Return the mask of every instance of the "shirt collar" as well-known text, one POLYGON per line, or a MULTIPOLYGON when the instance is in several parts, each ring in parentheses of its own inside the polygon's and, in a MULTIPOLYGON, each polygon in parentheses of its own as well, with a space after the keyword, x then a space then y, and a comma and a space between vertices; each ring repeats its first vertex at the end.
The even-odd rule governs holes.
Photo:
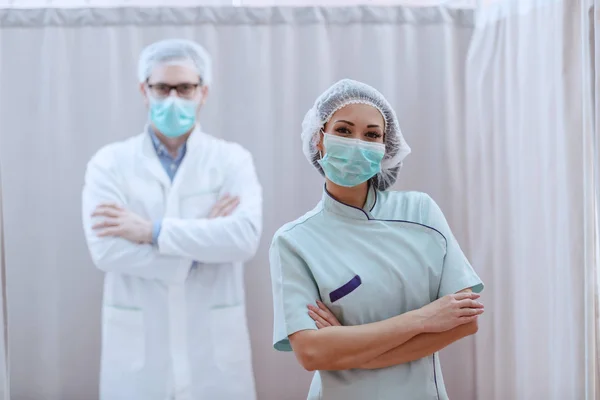
POLYGON ((333 198, 324 186, 322 202, 323 208, 327 211, 347 218, 361 220, 365 220, 374 219, 371 213, 377 202, 377 192, 371 184, 368 190, 367 199, 365 205, 362 209, 343 203, 333 198))
MULTIPOLYGON (((151 138, 155 150, 158 156, 162 156, 166 157, 173 158, 170 154, 168 150, 160 140, 151 126, 148 126, 148 131, 151 138)), ((177 156, 173 160, 180 160, 185 153, 187 143, 185 143, 181 146, 180 146, 177 152, 177 156)))

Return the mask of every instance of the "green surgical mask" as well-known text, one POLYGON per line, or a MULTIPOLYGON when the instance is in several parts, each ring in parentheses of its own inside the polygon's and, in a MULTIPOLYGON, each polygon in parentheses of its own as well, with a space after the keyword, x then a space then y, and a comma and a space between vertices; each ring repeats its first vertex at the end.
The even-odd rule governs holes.
POLYGON ((326 150, 326 154, 318 162, 322 167, 327 178, 337 185, 347 187, 354 187, 369 180, 381 171, 381 163, 385 154, 385 145, 381 143, 376 143, 365 141, 358 139, 351 139, 329 134, 324 134, 324 139, 323 144, 326 150))
POLYGON ((168 137, 178 137, 190 131, 194 126, 196 122, 196 114, 198 105, 195 101, 183 99, 175 96, 168 96, 167 98, 161 99, 151 99, 149 112, 151 121, 159 132, 168 137))

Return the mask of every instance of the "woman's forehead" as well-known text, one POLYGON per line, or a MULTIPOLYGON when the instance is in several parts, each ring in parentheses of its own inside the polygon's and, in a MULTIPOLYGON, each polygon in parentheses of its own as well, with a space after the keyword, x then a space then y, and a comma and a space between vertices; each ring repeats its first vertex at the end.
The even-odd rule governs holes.
POLYGON ((339 119, 355 123, 366 124, 364 125, 374 124, 383 126, 384 122, 384 118, 379 110, 371 105, 360 103, 356 104, 349 104, 336 111, 332 116, 329 121, 334 123, 339 119))

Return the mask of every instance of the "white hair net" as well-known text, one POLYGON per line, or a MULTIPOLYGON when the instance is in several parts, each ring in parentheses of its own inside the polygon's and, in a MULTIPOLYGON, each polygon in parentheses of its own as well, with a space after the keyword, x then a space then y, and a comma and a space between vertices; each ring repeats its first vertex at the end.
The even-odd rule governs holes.
POLYGON ((321 135, 320 131, 331 118, 335 112, 349 104, 367 104, 379 110, 385 120, 384 135, 384 142, 386 150, 382 165, 381 172, 371 179, 374 186, 380 190, 386 190, 395 183, 404 159, 411 151, 403 136, 399 126, 398 119, 394 111, 382 94, 369 85, 349 79, 343 79, 333 85, 318 97, 313 106, 306 114, 302 123, 302 132, 301 137, 303 144, 303 151, 306 157, 323 176, 323 170, 319 164, 320 154, 317 148, 321 135))
POLYGON ((196 70, 204 85, 210 85, 212 77, 212 65, 210 56, 204 48, 193 41, 181 39, 169 39, 156 42, 146 47, 142 52, 139 58, 138 67, 138 78, 140 83, 145 82, 150 76, 152 72, 157 65, 187 65, 196 70))

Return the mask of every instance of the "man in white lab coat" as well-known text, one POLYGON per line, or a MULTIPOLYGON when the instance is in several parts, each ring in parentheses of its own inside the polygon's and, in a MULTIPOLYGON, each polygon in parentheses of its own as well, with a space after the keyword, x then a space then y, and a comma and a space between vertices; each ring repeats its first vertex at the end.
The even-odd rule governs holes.
POLYGON ((262 229, 262 190, 257 178, 251 155, 239 145, 215 138, 203 133, 197 121, 198 112, 206 100, 211 76, 210 57, 197 43, 184 40, 166 40, 149 45, 140 55, 139 78, 142 93, 149 111, 148 124, 142 133, 127 140, 111 144, 98 151, 88 164, 82 198, 83 223, 89 251, 96 266, 106 272, 104 289, 100 399, 108 400, 255 400, 255 393, 249 338, 245 312, 242 263, 253 257, 257 249, 262 229))

